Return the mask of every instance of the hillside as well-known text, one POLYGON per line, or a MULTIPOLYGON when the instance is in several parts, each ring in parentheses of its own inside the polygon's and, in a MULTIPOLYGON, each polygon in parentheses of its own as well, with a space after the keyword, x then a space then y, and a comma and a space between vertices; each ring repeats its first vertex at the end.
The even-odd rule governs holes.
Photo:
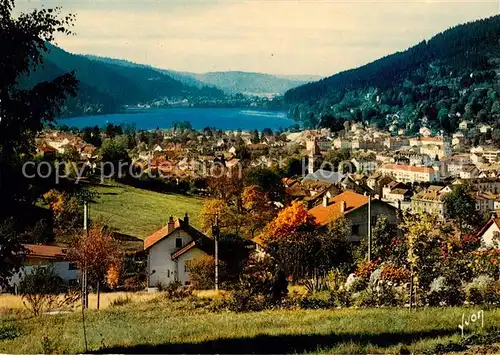
POLYGON ((203 200, 194 197, 172 194, 165 194, 139 189, 124 185, 118 185, 116 186, 99 186, 93 189, 99 194, 94 203, 90 205, 90 211, 91 218, 102 218, 108 224, 119 232, 143 239, 166 224, 170 215, 177 217, 183 217, 186 212, 189 214, 191 223, 196 227, 200 227, 199 215, 202 206, 203 200))
POLYGON ((166 69, 160 69, 147 65, 135 63, 125 60, 89 55, 85 56, 90 59, 110 64, 114 64, 128 67, 147 68, 161 72, 176 80, 181 82, 186 85, 201 88, 206 86, 218 88, 228 94, 234 94, 241 93, 258 95, 273 94, 281 94, 290 89, 321 78, 320 76, 308 75, 274 75, 258 73, 234 71, 199 73, 185 72, 166 69))
POLYGON ((197 80, 206 84, 214 86, 228 93, 241 93, 261 95, 266 94, 281 94, 290 89, 308 82, 305 78, 318 79, 318 77, 310 76, 303 76, 291 77, 266 74, 236 71, 228 71, 226 72, 212 72, 200 74, 187 73, 197 80))
POLYGON ((497 73, 500 60, 500 49, 498 45, 500 36, 500 16, 490 18, 456 26, 414 46, 405 51, 395 53, 353 70, 348 70, 313 83, 307 84, 287 91, 284 97, 291 116, 309 126, 323 126, 339 129, 345 120, 367 121, 383 127, 394 123, 415 133, 424 124, 433 128, 451 132, 455 130, 460 120, 465 119, 478 123, 496 123, 500 117, 500 87, 497 73))
POLYGON ((220 90, 213 88, 189 86, 165 74, 151 68, 135 66, 126 66, 120 63, 106 63, 88 58, 80 55, 71 54, 57 47, 49 45, 50 51, 44 56, 45 62, 43 66, 20 80, 20 85, 29 87, 39 82, 52 79, 61 74, 74 70, 77 78, 80 82, 79 90, 76 99, 69 99, 64 110, 65 115, 102 113, 115 112, 125 105, 150 104, 165 98, 176 100, 186 99, 207 100, 213 100, 224 98, 224 94, 220 90))

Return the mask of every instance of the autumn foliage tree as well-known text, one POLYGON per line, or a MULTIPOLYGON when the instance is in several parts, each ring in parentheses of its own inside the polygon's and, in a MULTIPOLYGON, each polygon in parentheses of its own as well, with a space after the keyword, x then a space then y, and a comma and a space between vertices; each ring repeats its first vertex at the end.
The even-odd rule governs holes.
POLYGON ((82 226, 83 216, 83 210, 80 203, 76 197, 66 192, 63 192, 53 189, 43 195, 44 199, 49 205, 53 212, 55 228, 63 232, 82 226))
POLYGON ((95 285, 98 291, 98 307, 99 305, 99 287, 107 278, 113 285, 119 277, 119 271, 122 264, 123 257, 119 243, 113 239, 112 234, 108 227, 99 222, 93 224, 87 233, 83 233, 77 238, 69 252, 69 258, 77 263, 78 268, 82 270, 86 267, 88 278, 90 283, 95 285))
MULTIPOLYGON (((440 224, 436 215, 421 211, 412 214, 406 213, 403 217, 403 222, 400 227, 406 236, 407 252, 407 261, 410 267, 411 281, 415 288, 416 293, 432 281, 436 262, 440 254, 440 241, 439 236, 440 232, 439 228, 440 224)), ((409 297, 414 297, 411 293, 409 297)))
POLYGON ((235 193, 226 199, 218 198, 206 200, 201 212, 202 227, 205 231, 209 232, 214 224, 217 217, 220 230, 224 234, 233 234, 253 238, 257 232, 261 230, 265 227, 266 223, 270 221, 274 215, 274 211, 266 193, 262 192, 260 188, 254 185, 244 187, 241 191, 235 193))
POLYGON ((314 218, 309 214, 301 202, 293 202, 290 206, 283 209, 278 214, 265 228, 263 232, 257 239, 265 248, 286 275, 291 276, 296 281, 303 283, 310 292, 322 289, 325 275, 335 266, 350 261, 349 245, 347 239, 349 232, 348 224, 343 218, 335 219, 329 227, 323 227, 316 225, 314 218))

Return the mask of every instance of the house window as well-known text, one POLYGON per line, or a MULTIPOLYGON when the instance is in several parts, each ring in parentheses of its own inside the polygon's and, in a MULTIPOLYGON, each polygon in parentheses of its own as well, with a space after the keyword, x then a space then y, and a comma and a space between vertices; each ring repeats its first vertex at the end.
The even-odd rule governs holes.
POLYGON ((184 265, 184 270, 185 272, 189 272, 189 266, 191 261, 189 260, 187 260, 184 265))
POLYGON ((170 270, 167 270, 167 277, 170 278, 170 270))
POLYGON ((78 270, 77 264, 75 263, 69 263, 68 270, 78 270))
POLYGON ((176 238, 176 248, 182 248, 183 246, 183 239, 179 237, 180 238, 176 238))
POLYGON ((353 235, 358 235, 359 233, 359 225, 352 225, 352 229, 351 231, 353 235))

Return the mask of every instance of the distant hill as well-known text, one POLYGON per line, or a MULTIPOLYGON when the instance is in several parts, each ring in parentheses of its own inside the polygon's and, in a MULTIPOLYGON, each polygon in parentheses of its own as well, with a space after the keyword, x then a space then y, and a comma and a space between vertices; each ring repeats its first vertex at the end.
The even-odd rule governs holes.
POLYGON ((228 71, 226 72, 212 72, 200 74, 190 73, 188 74, 199 81, 216 87, 229 93, 244 93, 260 95, 265 94, 282 94, 290 89, 306 83, 310 81, 316 80, 320 77, 314 76, 280 76, 267 74, 235 71, 228 71))
POLYGON ((155 68, 149 65, 139 64, 124 60, 90 55, 85 56, 91 59, 100 61, 111 64, 115 64, 130 67, 137 67, 148 68, 159 71, 187 85, 200 88, 206 86, 218 88, 228 94, 235 94, 240 93, 257 95, 272 94, 276 95, 281 94, 290 89, 321 78, 321 76, 309 75, 276 75, 237 71, 231 71, 200 73, 185 72, 166 69, 155 68))
POLYGON ((460 120, 465 119, 478 123, 487 122, 496 124, 500 117, 500 87, 498 74, 500 61, 500 16, 489 18, 457 26, 443 32, 404 51, 387 56, 359 68, 345 71, 321 80, 294 88, 286 92, 283 98, 291 116, 301 121, 307 126, 325 126, 340 129, 345 120, 363 121, 383 126, 394 123, 415 133, 421 125, 425 125, 435 129, 450 132, 455 130, 460 120))
POLYGON ((159 71, 143 66, 126 65, 118 60, 114 63, 94 60, 84 56, 69 53, 53 45, 49 45, 50 52, 44 55, 45 62, 43 66, 20 80, 20 86, 32 86, 39 82, 52 79, 64 73, 75 70, 77 78, 80 82, 79 90, 76 99, 71 98, 67 102, 64 112, 67 115, 115 112, 125 105, 150 104, 166 98, 174 100, 181 100, 186 98, 205 99, 211 100, 224 98, 224 93, 216 88, 189 86, 159 71))

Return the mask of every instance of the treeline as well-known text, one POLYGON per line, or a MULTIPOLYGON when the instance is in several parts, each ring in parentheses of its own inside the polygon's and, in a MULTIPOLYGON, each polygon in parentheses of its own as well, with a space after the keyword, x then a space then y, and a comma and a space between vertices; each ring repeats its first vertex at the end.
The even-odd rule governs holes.
POLYGON ((356 69, 345 71, 317 82, 304 85, 288 91, 284 98, 292 117, 303 122, 307 126, 321 126, 341 129, 339 124, 346 120, 366 121, 383 126, 390 124, 395 119, 400 126, 417 132, 421 118, 427 117, 429 127, 451 132, 457 128, 458 121, 462 119, 474 120, 478 122, 495 122, 500 112, 500 103, 498 97, 500 89, 495 70, 500 58, 498 44, 500 32, 500 16, 489 18, 454 27, 405 51, 393 54, 356 69))

